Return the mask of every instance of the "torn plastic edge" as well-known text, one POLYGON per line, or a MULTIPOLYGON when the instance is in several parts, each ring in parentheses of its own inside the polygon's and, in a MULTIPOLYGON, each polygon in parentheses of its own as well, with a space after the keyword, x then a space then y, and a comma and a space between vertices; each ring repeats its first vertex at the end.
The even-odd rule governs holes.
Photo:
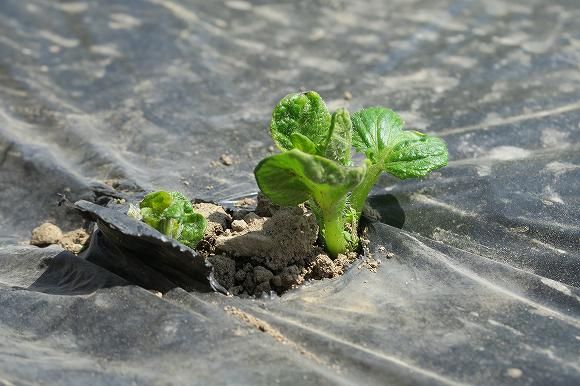
MULTIPOLYGON (((183 273, 187 275, 192 274, 191 283, 195 281, 208 287, 212 290, 227 295, 231 294, 217 282, 213 271, 213 267, 209 261, 192 249, 175 240, 170 238, 146 224, 136 220, 119 211, 82 200, 72 204, 66 198, 62 198, 61 203, 74 208, 86 218, 97 223, 98 228, 105 227, 110 231, 117 232, 124 237, 132 238, 144 242, 143 248, 148 246, 145 244, 155 245, 160 248, 170 248, 171 253, 165 255, 166 261, 159 261, 176 270, 183 269, 183 273), (205 278, 204 282, 200 283, 201 277, 205 278)), ((139 259, 146 265, 154 269, 171 280, 176 278, 156 266, 152 266, 143 260, 139 259)), ((134 249, 126 245, 122 245, 123 249, 130 251, 134 249)), ((176 280, 179 286, 183 285, 183 280, 176 280)), ((116 244, 110 237, 109 242, 116 244)), ((101 233, 108 234, 101 229, 101 233)))

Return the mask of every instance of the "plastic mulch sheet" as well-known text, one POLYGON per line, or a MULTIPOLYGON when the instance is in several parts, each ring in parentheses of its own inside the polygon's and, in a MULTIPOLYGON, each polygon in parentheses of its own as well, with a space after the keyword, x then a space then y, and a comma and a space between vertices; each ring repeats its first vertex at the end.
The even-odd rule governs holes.
POLYGON ((268 2, 179 0, 73 2, 4 0, 0 4, 0 384, 118 385, 133 384, 483 384, 571 385, 580 383, 580 37, 580 6, 574 1, 305 1, 268 2), (224 296, 194 281, 202 266, 172 278, 144 266, 141 275, 164 285, 162 298, 151 292, 152 286, 114 274, 123 263, 112 250, 106 256, 117 268, 83 254, 76 256, 55 246, 42 249, 28 245, 31 229, 48 220, 68 231, 84 224, 77 211, 57 205, 59 192, 71 199, 103 204, 113 196, 130 201, 156 187, 181 191, 191 197, 222 202, 256 192, 252 169, 272 146, 267 129, 272 107, 284 94, 301 89, 316 89, 332 108, 386 105, 402 113, 408 126, 440 136, 449 143, 450 165, 422 180, 401 181, 383 175, 370 201, 383 220, 369 224, 370 252, 381 264, 371 271, 358 262, 341 278, 314 282, 278 297, 251 299, 224 296), (232 166, 218 162, 222 153, 232 156, 232 166))

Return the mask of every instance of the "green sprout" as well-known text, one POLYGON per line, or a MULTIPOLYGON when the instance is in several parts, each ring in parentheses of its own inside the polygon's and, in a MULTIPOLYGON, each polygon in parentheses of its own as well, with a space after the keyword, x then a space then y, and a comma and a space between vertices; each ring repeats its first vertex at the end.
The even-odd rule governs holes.
POLYGON ((339 109, 331 115, 320 95, 313 91, 302 93, 289 94, 278 103, 273 112, 270 132, 275 143, 282 153, 265 158, 257 166, 254 171, 257 183, 262 192, 278 205, 291 206, 306 203, 316 216, 327 251, 333 256, 355 249, 358 244, 356 229, 367 197, 383 170, 401 179, 426 176, 429 172, 447 165, 447 151, 445 143, 440 139, 412 131, 403 131, 403 121, 394 111, 380 107, 373 107, 360 110, 351 117, 346 109, 339 109), (367 156, 362 166, 351 166, 351 147, 367 156))
POLYGON ((138 208, 131 204, 128 213, 129 216, 142 221, 164 234, 182 243, 191 248, 195 248, 198 242, 203 239, 207 223, 204 216, 195 212, 191 203, 184 195, 178 192, 157 191, 147 194, 140 203, 138 208))

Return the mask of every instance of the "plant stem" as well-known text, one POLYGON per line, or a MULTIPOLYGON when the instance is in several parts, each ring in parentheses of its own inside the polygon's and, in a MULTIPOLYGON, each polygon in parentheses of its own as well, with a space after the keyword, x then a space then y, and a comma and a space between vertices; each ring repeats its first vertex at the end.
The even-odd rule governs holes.
POLYGON ((335 257, 340 253, 346 252, 347 247, 347 243, 344 237, 343 230, 344 232, 344 226, 342 218, 342 206, 338 204, 339 208, 333 208, 323 211, 324 238, 326 244, 326 248, 331 257, 335 257))
POLYGON ((357 215, 357 219, 360 219, 361 214, 365 204, 367 197, 382 171, 382 168, 380 164, 374 164, 369 167, 365 176, 361 182, 352 192, 350 199, 350 204, 352 208, 356 211, 357 215))

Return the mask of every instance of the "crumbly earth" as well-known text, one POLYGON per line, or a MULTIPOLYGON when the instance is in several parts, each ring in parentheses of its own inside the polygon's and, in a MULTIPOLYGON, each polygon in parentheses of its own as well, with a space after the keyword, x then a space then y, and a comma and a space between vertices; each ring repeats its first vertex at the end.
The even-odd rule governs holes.
MULTIPOLYGON (((317 245, 318 233, 318 226, 314 215, 304 206, 292 208, 261 208, 260 212, 269 216, 260 216, 253 212, 243 209, 233 212, 227 227, 217 228, 216 232, 209 230, 206 234, 205 240, 198 246, 198 250, 208 254, 208 261, 213 267, 213 275, 220 285, 234 295, 258 295, 274 291, 280 294, 311 279, 332 278, 343 274, 346 268, 358 257, 358 253, 351 253, 332 259, 317 245)), ((224 211, 221 207, 211 204, 206 204, 207 213, 214 213, 224 211)))
POLYGON ((83 250, 89 239, 89 235, 84 229, 81 228, 65 233, 60 241, 60 245, 65 249, 73 253, 78 254, 83 250))
POLYGON ((207 226, 204 239, 199 243, 197 249, 202 252, 211 253, 215 252, 215 241, 216 237, 224 233, 231 225, 232 221, 232 217, 225 211, 223 207, 210 203, 194 203, 193 207, 195 211, 203 215, 207 221, 207 226))
POLYGON ((271 217, 261 217, 253 213, 249 213, 241 220, 236 220, 232 225, 231 231, 216 237, 215 250, 237 257, 255 257, 267 268, 273 270, 279 270, 311 254, 315 242, 318 236, 318 226, 314 215, 301 206, 294 208, 285 208, 278 211, 271 217))
POLYGON ((84 229, 80 228, 69 232, 63 233, 59 227, 51 223, 47 222, 42 224, 33 230, 30 244, 42 247, 56 244, 61 245, 64 249, 76 254, 77 254, 83 250, 89 239, 89 234, 84 229))

